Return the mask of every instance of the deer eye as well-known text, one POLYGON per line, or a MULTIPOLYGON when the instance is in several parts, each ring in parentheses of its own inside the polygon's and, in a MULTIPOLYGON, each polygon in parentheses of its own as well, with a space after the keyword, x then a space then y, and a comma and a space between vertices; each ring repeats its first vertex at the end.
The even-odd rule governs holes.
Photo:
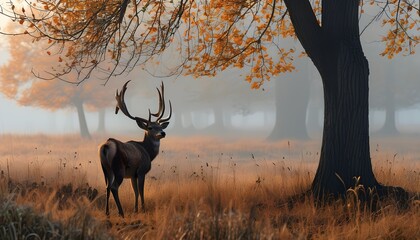
POLYGON ((150 127, 149 125, 148 130, 153 130, 153 127, 150 127))

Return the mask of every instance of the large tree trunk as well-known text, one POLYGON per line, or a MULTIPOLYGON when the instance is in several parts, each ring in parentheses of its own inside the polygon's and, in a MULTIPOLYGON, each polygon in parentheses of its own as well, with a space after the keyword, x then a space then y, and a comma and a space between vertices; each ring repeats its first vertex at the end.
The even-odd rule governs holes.
POLYGON ((300 69, 298 73, 290 74, 290 77, 278 79, 275 80, 275 96, 276 116, 274 128, 268 138, 269 140, 292 139, 307 139, 308 137, 306 125, 306 114, 309 101, 309 96, 310 86, 306 69, 302 66, 303 69, 300 69))
POLYGON ((402 188, 384 187, 378 184, 373 173, 370 156, 369 141, 368 100, 368 63, 363 53, 360 41, 358 12, 359 0, 322 0, 322 25, 319 24, 308 0, 285 0, 298 39, 320 73, 322 79, 324 92, 324 128, 320 160, 311 189, 317 200, 324 200, 330 196, 345 196, 347 189, 361 183, 365 189, 376 189, 380 196, 393 194, 399 199, 406 200, 408 195, 402 188))
POLYGON ((75 106, 77 110, 79 123, 81 137, 90 139, 91 137, 90 133, 89 132, 86 119, 83 105, 83 101, 77 100, 74 103, 75 106))
POLYGON ((348 188, 354 187, 356 183, 355 178, 360 177, 359 183, 367 187, 373 187, 378 185, 372 170, 369 146, 368 97, 368 77, 369 73, 367 61, 363 53, 359 41, 343 41, 337 53, 338 57, 336 67, 329 69, 324 80, 324 127, 320 161, 312 187, 313 191, 318 194, 324 195, 324 193, 341 194, 345 194, 348 188))
POLYGON ((368 98, 368 62, 364 56, 360 42, 358 23, 358 0, 322 0, 322 28, 318 23, 308 0, 285 0, 288 9, 298 38, 311 59, 320 73, 322 79, 324 92, 324 124, 322 144, 319 165, 311 188, 314 194, 322 198, 328 194, 341 195, 346 193, 347 189, 355 185, 354 177, 360 177, 360 183, 367 187, 374 187, 378 185, 372 170, 369 145, 368 98))

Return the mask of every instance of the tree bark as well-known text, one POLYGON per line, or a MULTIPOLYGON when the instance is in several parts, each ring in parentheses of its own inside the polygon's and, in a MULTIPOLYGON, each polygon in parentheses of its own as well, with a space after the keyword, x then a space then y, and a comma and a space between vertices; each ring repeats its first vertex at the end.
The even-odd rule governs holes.
POLYGON ((83 105, 83 101, 77 100, 74 103, 75 106, 77 110, 79 123, 80 131, 80 136, 83 138, 91 139, 91 136, 89 132, 86 119, 83 105))
POLYGON ((381 188, 373 173, 370 156, 369 142, 368 97, 369 90, 368 83, 369 72, 368 63, 364 55, 360 41, 358 22, 358 0, 322 0, 322 25, 320 27, 308 0, 285 0, 297 37, 320 73, 323 82, 324 98, 324 125, 320 161, 311 188, 312 192, 317 200, 323 200, 329 196, 344 196, 349 188, 353 187, 357 184, 363 184, 365 189, 370 188, 376 189, 381 188))
POLYGON ((366 187, 376 187, 378 184, 373 173, 370 157, 369 140, 368 103, 368 76, 369 74, 368 63, 358 42, 349 42, 343 41, 339 50, 338 49, 337 69, 332 68, 328 74, 335 78, 324 80, 324 105, 325 109, 324 114, 324 125, 322 145, 319 165, 312 186, 313 192, 320 195, 330 194, 339 195, 344 195, 348 189, 356 184, 362 184, 366 187), (358 181, 355 180, 360 177, 358 181))
POLYGON ((291 77, 279 79, 275 79, 275 96, 276 116, 274 128, 268 138, 269 140, 292 139, 308 139, 306 124, 306 114, 309 101, 309 94, 310 86, 305 69, 301 69, 299 73, 290 74, 291 77))

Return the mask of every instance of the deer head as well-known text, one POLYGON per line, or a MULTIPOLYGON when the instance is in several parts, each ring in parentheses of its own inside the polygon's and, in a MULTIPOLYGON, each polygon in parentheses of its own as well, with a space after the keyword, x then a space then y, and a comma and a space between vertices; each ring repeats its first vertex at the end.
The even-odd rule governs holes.
POLYGON ((170 99, 169 103, 170 111, 168 117, 164 118, 163 117, 165 111, 164 88, 163 81, 161 85, 161 90, 157 89, 159 97, 159 110, 155 113, 151 113, 149 108, 149 115, 147 120, 143 118, 138 117, 134 117, 129 113, 124 99, 125 93, 127 89, 127 84, 131 81, 129 80, 124 84, 122 89, 119 94, 117 89, 116 95, 117 105, 115 111, 116 115, 120 109, 127 117, 136 121, 138 126, 142 129, 146 131, 146 135, 155 139, 159 139, 163 138, 167 135, 163 130, 168 126, 172 113, 172 107, 170 99), (152 116, 157 119, 153 121, 151 120, 152 116))

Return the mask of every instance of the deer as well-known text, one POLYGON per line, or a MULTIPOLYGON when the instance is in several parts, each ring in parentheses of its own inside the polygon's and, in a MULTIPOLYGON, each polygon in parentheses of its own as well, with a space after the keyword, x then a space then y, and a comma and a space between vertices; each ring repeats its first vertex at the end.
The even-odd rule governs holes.
POLYGON ((117 206, 119 215, 124 218, 124 213, 118 195, 118 190, 124 178, 130 178, 135 196, 134 212, 138 213, 138 197, 140 193, 142 211, 145 212, 144 190, 145 178, 146 174, 150 171, 152 162, 159 153, 160 140, 166 136, 164 130, 169 125, 169 121, 172 115, 172 104, 169 100, 169 115, 163 119, 165 109, 164 88, 163 81, 161 85, 161 90, 157 89, 159 97, 159 107, 157 113, 151 113, 150 108, 148 119, 137 117, 133 117, 128 110, 124 100, 129 80, 123 86, 119 94, 117 88, 116 97, 117 102, 115 114, 118 114, 119 110, 126 116, 131 119, 136 121, 138 127, 145 131, 143 141, 134 141, 122 142, 114 138, 110 138, 103 144, 99 148, 99 153, 101 164, 105 179, 106 187, 106 208, 105 212, 108 217, 109 213, 109 199, 111 191, 117 206), (157 119, 152 121, 152 116, 157 119))

